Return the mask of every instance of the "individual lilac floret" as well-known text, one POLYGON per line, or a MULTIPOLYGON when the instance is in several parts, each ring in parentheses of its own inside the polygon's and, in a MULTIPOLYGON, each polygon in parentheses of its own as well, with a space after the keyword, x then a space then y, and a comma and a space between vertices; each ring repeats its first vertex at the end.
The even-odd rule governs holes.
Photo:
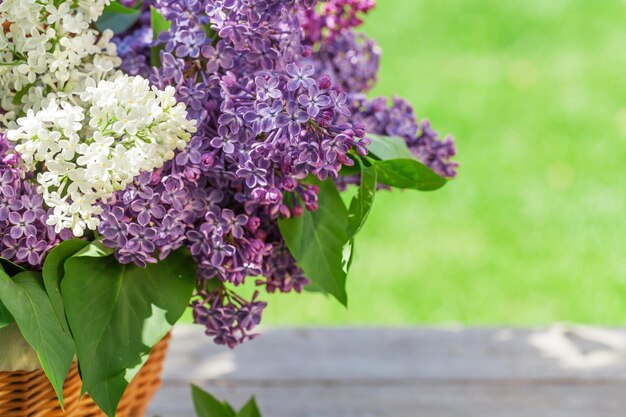
POLYGON ((201 52, 203 57, 207 59, 206 70, 209 73, 217 73, 219 69, 227 70, 233 68, 237 54, 234 48, 231 47, 223 41, 218 41, 216 46, 208 45, 203 46, 201 52))
POLYGON ((192 58, 198 58, 200 51, 208 43, 206 33, 202 31, 192 31, 189 30, 181 32, 178 38, 179 43, 175 50, 176 57, 183 58, 188 56, 192 58))
POLYGON ((300 88, 307 89, 315 84, 315 80, 312 76, 314 75, 315 71, 312 65, 308 65, 301 67, 294 63, 293 63, 286 66, 286 72, 290 78, 287 84, 287 91, 295 91, 300 88))
POLYGON ((331 101, 329 97, 319 90, 318 86, 314 84, 309 87, 306 93, 299 96, 298 101, 306 110, 310 117, 316 117, 324 107, 331 105, 331 101))
POLYGON ((278 99, 282 98, 282 93, 279 88, 280 80, 276 77, 269 77, 267 80, 263 77, 259 76, 255 78, 256 90, 257 94, 256 96, 257 100, 262 101, 266 101, 270 99, 278 99))

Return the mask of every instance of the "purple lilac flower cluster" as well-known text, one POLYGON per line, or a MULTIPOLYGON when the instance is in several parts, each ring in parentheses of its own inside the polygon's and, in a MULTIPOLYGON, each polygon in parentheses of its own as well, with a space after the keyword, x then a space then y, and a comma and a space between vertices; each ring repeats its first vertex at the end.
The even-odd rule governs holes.
POLYGON ((374 0, 330 0, 322 5, 319 14, 310 8, 301 15, 302 24, 306 34, 306 43, 314 46, 315 52, 307 59, 315 68, 315 73, 327 74, 335 84, 339 85, 349 94, 351 121, 365 127, 367 133, 403 137, 416 157, 440 175, 451 178, 455 176, 458 164, 450 160, 457 154, 453 139, 449 136, 442 140, 426 119, 418 123, 413 107, 403 99, 395 98, 389 107, 388 99, 381 97, 368 101, 364 95, 376 84, 380 63, 381 50, 375 42, 364 35, 349 29, 359 26, 362 22, 361 15, 370 11, 375 5, 374 0))
POLYGON ((411 105, 403 99, 395 97, 390 106, 386 98, 378 98, 371 100, 361 99, 354 102, 354 119, 366 126, 367 133, 400 137, 406 140, 407 145, 416 157, 441 176, 451 178, 456 176, 458 164, 450 160, 456 155, 456 149, 452 137, 448 135, 445 139, 440 140, 438 133, 433 130, 429 121, 425 120, 418 123, 411 105))
POLYGON ((198 292, 193 304, 195 319, 217 343, 233 346, 253 337, 252 329, 258 324, 265 303, 241 298, 233 289, 250 277, 269 292, 301 291, 308 281, 285 246, 277 225, 278 216, 294 216, 317 208, 317 188, 302 181, 307 176, 338 179, 341 167, 354 165, 353 156, 368 154, 366 132, 402 135, 419 158, 440 172, 453 173, 451 142, 438 142, 430 129, 412 127, 416 120, 411 109, 395 104, 390 110, 379 101, 366 102, 361 95, 375 83, 380 53, 375 43, 351 30, 361 22, 359 16, 373 8, 373 0, 332 0, 324 3, 317 13, 316 0, 157 0, 148 2, 172 24, 153 44, 145 19, 116 41, 126 72, 148 76, 157 87, 175 86, 178 100, 186 103, 190 116, 198 121, 198 131, 186 149, 156 172, 139 176, 131 187, 118 193, 113 201, 105 206, 99 231, 120 262, 146 265, 182 246, 188 247, 198 264, 198 292), (161 47, 159 67, 149 68, 150 48, 161 47), (290 208, 287 201, 303 201, 290 208))
POLYGON ((29 269, 40 269, 46 254, 64 238, 69 238, 66 232, 61 235, 56 235, 53 228, 44 223, 47 216, 46 210, 43 205, 43 197, 37 193, 35 187, 24 174, 20 168, 20 158, 11 145, 4 134, 0 132, 0 256, 29 269))
POLYGON ((300 19, 305 35, 304 42, 311 51, 311 55, 306 60, 315 67, 315 74, 326 74, 351 97, 358 93, 368 91, 375 85, 380 64, 381 51, 376 42, 368 38, 365 34, 351 30, 363 22, 361 16, 371 10, 376 3, 372 0, 329 0, 320 7, 319 13, 314 9, 308 9, 300 14, 300 19))

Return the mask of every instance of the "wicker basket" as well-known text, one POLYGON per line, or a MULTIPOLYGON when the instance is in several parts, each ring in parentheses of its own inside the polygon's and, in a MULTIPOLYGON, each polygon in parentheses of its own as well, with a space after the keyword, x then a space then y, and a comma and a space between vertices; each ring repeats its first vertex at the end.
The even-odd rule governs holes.
MULTIPOLYGON (((80 398, 81 383, 76 363, 71 369, 64 385, 65 413, 61 409, 55 393, 45 374, 40 370, 32 372, 0 372, 0 417, 106 417, 87 395, 80 398)), ((117 417, 143 417, 149 402, 161 383, 160 377, 170 337, 169 335, 154 347, 148 360, 130 384, 118 408, 117 417)))

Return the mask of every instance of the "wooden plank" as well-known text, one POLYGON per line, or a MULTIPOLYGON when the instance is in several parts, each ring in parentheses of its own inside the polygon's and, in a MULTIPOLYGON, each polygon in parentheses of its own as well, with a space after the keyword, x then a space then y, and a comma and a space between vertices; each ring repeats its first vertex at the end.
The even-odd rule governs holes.
MULTIPOLYGON (((401 385, 386 385, 366 387, 358 386, 283 386, 279 387, 224 385, 204 383, 202 387, 220 398, 227 399, 240 406, 252 395, 256 395, 265 417, 470 417, 623 417, 626 406, 625 384, 593 385, 577 385, 541 383, 515 385, 499 384, 485 384, 481 385, 463 384, 451 385, 446 383, 401 385)), ((181 385, 168 385, 155 400, 148 416, 175 417, 194 417, 188 387, 181 385)))
POLYGON ((557 326, 550 329, 330 329, 270 329, 260 338, 233 351, 213 345, 200 328, 184 326, 176 329, 164 376, 164 386, 155 399, 148 415, 166 417, 193 417, 188 384, 193 381, 218 396, 240 405, 252 395, 256 395, 267 417, 435 417, 439 416, 558 417, 615 417, 624 415, 626 401, 626 330, 557 326))
MULTIPOLYGON (((176 329, 170 357, 166 367, 165 377, 169 380, 202 380, 218 378, 229 381, 252 380, 308 380, 313 379, 352 380, 382 379, 389 380, 438 380, 583 379, 615 379, 626 382, 626 330, 592 329, 614 338, 606 344, 586 341, 580 336, 564 334, 555 330, 491 329, 484 328, 452 329, 270 329, 257 339, 233 350, 216 346, 196 327, 184 326, 176 329), (579 357, 572 354, 572 350, 579 352, 579 357)), ((584 327, 564 330, 580 333, 584 327)))

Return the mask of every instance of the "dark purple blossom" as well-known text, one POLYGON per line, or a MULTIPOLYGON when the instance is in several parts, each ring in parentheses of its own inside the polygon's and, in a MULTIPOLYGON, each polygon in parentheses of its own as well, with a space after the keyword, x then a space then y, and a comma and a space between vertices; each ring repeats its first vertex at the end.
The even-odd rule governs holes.
POLYGON ((456 154, 456 150, 453 139, 449 136, 442 141, 438 138, 438 134, 431 127, 430 123, 426 120, 421 123, 420 129, 420 133, 417 137, 411 144, 411 150, 415 153, 416 157, 422 161, 440 175, 446 177, 452 177, 456 176, 457 163, 450 161, 456 154))
POLYGON ((192 305, 194 318, 197 323, 203 325, 208 336, 213 337, 216 343, 226 345, 232 348, 257 336, 249 332, 260 323, 262 313, 267 303, 257 301, 258 293, 255 293, 251 301, 243 300, 235 294, 231 294, 222 288, 207 294, 204 290, 200 293, 201 299, 194 301, 192 305))

